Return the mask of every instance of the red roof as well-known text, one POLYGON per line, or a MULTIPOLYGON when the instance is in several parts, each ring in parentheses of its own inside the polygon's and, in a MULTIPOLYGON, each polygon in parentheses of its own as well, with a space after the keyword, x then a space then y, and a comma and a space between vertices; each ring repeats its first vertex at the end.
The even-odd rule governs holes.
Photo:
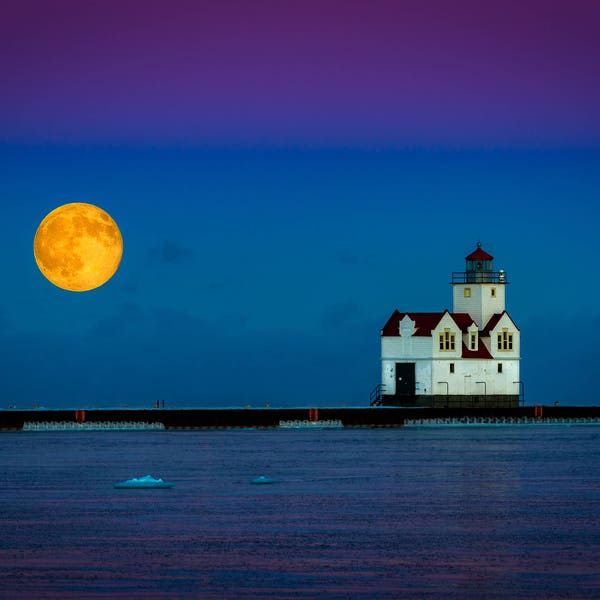
POLYGON ((469 314, 465 313, 450 313, 450 315, 459 327, 463 333, 466 333, 471 325, 475 323, 469 314))
POLYGON ((387 321, 381 332, 381 336, 399 336, 399 322, 407 315, 415 324, 415 331, 414 336, 427 337, 431 335, 431 331, 436 327, 444 315, 448 313, 463 332, 467 331, 468 327, 474 323, 473 319, 467 313, 450 313, 447 310, 443 312, 413 313, 401 313, 396 310, 387 321))
POLYGON ((490 255, 486 252, 478 245, 477 249, 466 257, 466 260, 493 260, 493 256, 490 255))
POLYGON ((483 329, 479 335, 485 336, 489 336, 492 329, 496 326, 500 319, 506 311, 503 311, 503 313, 497 313, 492 315, 483 329))
POLYGON ((480 340, 476 351, 469 350, 463 342, 462 347, 462 358, 469 359, 491 359, 493 358, 484 343, 480 340))
POLYGON ((509 318, 514 324, 516 329, 519 330, 518 326, 514 322, 505 309, 502 313, 496 313, 492 315, 482 331, 481 330, 480 335, 485 336, 489 336, 492 329, 496 326, 500 319, 504 314, 507 314, 509 318))
POLYGON ((443 312, 421 313, 401 313, 396 309, 382 329, 382 336, 399 336, 399 323, 407 314, 415 323, 415 331, 414 336, 430 336, 432 331, 437 325, 444 314, 443 312))

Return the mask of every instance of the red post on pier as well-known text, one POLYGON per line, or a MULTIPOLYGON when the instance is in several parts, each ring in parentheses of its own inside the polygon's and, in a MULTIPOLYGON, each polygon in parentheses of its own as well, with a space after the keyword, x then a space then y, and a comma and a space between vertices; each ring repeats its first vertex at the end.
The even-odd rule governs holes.
POLYGON ((543 406, 534 405, 534 414, 535 418, 542 418, 543 416, 543 406))
POLYGON ((78 423, 85 423, 85 410, 76 410, 75 413, 75 421, 78 423))
POLYGON ((309 420, 310 422, 314 422, 318 421, 318 408, 309 408, 309 420))

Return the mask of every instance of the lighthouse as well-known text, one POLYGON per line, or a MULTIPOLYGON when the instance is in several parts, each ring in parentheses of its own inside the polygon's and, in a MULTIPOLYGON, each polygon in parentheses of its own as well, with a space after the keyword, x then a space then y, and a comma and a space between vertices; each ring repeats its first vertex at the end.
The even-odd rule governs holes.
POLYGON ((453 298, 453 311, 460 313, 466 313, 470 315, 481 329, 493 315, 502 313, 505 309, 505 289, 507 282, 506 275, 503 270, 495 272, 493 268, 493 257, 482 249, 479 241, 476 250, 466 257, 466 267, 464 272, 456 272, 452 273, 453 298))
POLYGON ((381 331, 381 393, 376 402, 384 405, 444 407, 514 407, 519 405, 521 384, 520 377, 520 331, 506 309, 506 289, 509 278, 504 270, 494 270, 494 258, 477 243, 476 249, 465 257, 465 270, 453 272, 451 281, 453 296, 452 311, 432 312, 408 312, 394 311, 381 331))

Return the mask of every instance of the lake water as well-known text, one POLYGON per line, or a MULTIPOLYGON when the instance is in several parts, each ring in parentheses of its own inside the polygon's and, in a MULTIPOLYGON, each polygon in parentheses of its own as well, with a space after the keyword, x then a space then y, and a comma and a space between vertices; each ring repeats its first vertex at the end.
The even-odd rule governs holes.
POLYGON ((151 432, 20 432, 0 434, 0 598, 155 598, 447 598, 451 599, 520 598, 600 598, 600 426, 535 426, 374 429, 151 432), (114 490, 115 482, 149 474, 174 482, 172 490, 114 490), (251 479, 262 474, 276 479, 273 485, 251 485, 251 479))

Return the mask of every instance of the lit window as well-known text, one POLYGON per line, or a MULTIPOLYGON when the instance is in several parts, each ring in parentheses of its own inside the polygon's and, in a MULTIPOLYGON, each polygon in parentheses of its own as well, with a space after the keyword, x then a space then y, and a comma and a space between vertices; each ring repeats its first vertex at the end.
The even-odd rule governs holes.
POLYGON ((496 297, 496 288, 491 288, 491 297, 494 298, 496 297))
POLYGON ((470 350, 475 351, 477 346, 477 339, 476 332, 475 334, 474 332, 470 334, 470 350))
POLYGON ((450 373, 454 373, 455 371, 455 367, 454 363, 450 363, 449 365, 449 369, 450 373))
POLYGON ((513 333, 509 332, 505 327, 501 332, 498 332, 497 337, 497 343, 499 351, 513 351, 513 333))
POLYGON ((497 368, 498 366, 498 373, 502 373, 503 371, 503 367, 502 363, 498 363, 497 368))
POLYGON ((439 333, 439 347, 440 351, 455 351, 455 333, 451 332, 448 328, 445 328, 443 333, 439 333))
POLYGON ((471 297, 471 288, 469 287, 465 287, 464 290, 464 297, 467 298, 471 297))

